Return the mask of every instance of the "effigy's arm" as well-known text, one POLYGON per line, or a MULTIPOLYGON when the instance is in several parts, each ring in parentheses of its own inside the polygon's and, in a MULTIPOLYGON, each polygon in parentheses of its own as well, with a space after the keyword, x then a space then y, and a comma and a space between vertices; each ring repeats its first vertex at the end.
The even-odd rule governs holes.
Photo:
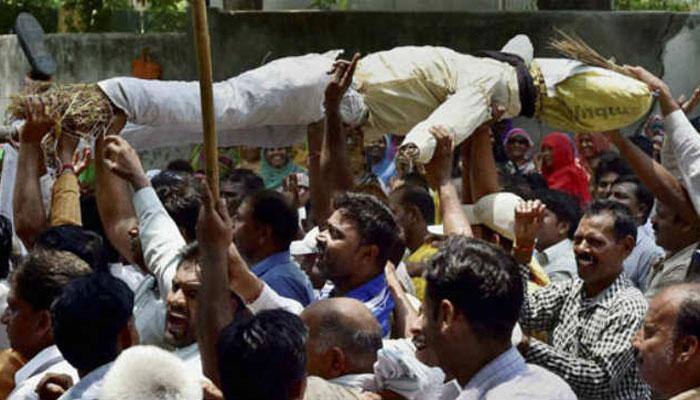
POLYGON ((491 119, 490 99, 482 88, 474 87, 463 87, 444 102, 425 120, 417 124, 406 136, 402 144, 403 148, 410 144, 415 145, 419 151, 419 162, 424 164, 430 161, 435 150, 436 143, 435 139, 430 133, 430 128, 434 126, 443 126, 454 134, 454 140, 456 145, 464 141, 481 125, 491 119))

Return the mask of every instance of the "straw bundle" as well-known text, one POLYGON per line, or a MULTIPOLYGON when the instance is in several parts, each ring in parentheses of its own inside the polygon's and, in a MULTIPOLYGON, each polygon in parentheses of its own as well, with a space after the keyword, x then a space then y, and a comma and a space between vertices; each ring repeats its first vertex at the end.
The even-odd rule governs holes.
POLYGON ((46 115, 53 119, 57 125, 53 132, 55 136, 66 133, 73 136, 90 138, 105 132, 111 123, 114 113, 110 102, 95 84, 71 84, 67 85, 53 84, 48 87, 31 88, 25 92, 12 95, 7 111, 12 119, 27 119, 27 101, 32 100, 38 100, 43 104, 46 115))
POLYGON ((624 75, 630 76, 623 67, 619 66, 614 58, 606 59, 586 43, 578 36, 574 34, 568 34, 559 29, 554 28, 559 37, 550 41, 550 47, 568 58, 574 59, 586 64, 611 70, 624 75))

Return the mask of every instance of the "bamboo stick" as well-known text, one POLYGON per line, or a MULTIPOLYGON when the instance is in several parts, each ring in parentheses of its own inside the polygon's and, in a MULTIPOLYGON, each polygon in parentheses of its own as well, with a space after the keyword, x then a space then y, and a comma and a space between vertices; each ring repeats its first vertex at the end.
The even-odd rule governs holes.
POLYGON ((205 158, 205 169, 207 182, 216 201, 219 197, 219 179, 218 156, 218 148, 214 114, 213 93, 212 84, 213 86, 210 40, 207 18, 207 9, 205 0, 193 0, 192 4, 193 14, 193 24, 197 62, 200 85, 200 92, 203 127, 203 143, 205 158))

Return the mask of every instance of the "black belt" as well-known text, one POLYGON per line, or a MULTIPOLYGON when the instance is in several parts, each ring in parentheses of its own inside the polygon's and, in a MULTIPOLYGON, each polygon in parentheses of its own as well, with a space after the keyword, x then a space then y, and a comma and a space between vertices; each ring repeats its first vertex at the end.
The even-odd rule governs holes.
POLYGON ((535 113, 537 96, 537 90, 535 86, 531 75, 528 68, 521 57, 515 54, 496 51, 482 51, 477 53, 478 56, 491 58, 501 62, 505 62, 512 66, 516 69, 519 91, 519 96, 521 107, 520 116, 524 116, 530 118, 534 117, 535 113))

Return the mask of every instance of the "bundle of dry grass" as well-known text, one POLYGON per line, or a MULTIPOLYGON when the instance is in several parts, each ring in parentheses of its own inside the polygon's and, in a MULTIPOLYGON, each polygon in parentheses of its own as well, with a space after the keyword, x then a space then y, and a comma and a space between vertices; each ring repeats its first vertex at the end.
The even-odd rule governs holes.
POLYGON ((623 67, 619 66, 614 58, 606 59, 584 41, 578 36, 574 34, 568 34, 559 29, 554 28, 559 37, 550 41, 550 47, 569 58, 574 59, 586 64, 611 70, 624 75, 630 76, 623 67))
POLYGON ((105 133, 113 118, 114 114, 112 107, 108 99, 95 84, 53 84, 31 89, 22 93, 12 95, 8 110, 10 117, 14 119, 27 119, 27 105, 30 100, 38 100, 43 104, 46 115, 53 119, 56 124, 54 135, 66 134, 78 137, 93 137, 105 133))

